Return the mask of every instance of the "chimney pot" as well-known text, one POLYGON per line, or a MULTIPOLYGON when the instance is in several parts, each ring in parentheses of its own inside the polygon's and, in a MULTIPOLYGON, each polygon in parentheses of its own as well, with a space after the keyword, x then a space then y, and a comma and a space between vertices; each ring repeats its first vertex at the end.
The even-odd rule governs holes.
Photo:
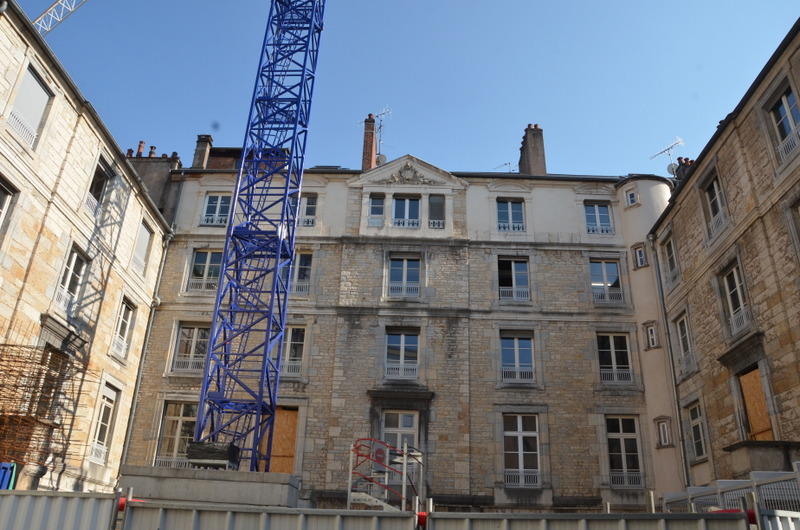
POLYGON ((142 157, 144 149, 145 143, 145 141, 140 141, 138 145, 137 152, 137 157, 142 157))
POLYGON ((213 138, 209 135, 204 135, 202 134, 197 136, 196 148, 192 165, 193 168, 206 168, 210 154, 210 150, 213 144, 213 138))
POLYGON ((377 163, 377 146, 374 114, 370 113, 364 121, 364 133, 362 157, 362 171, 367 171, 376 167, 377 163))
POLYGON ((543 132, 539 124, 528 124, 524 134, 520 151, 519 170, 520 174, 537 175, 546 175, 546 165, 543 132))

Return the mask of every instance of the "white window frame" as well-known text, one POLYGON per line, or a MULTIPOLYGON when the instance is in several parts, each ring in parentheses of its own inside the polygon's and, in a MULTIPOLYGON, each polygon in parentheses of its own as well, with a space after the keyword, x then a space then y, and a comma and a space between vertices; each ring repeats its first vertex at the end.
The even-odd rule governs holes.
POLYGON ((202 373, 204 369, 206 361, 211 332, 210 325, 206 324, 195 324, 180 322, 178 326, 176 343, 172 364, 172 372, 202 373))
POLYGON ((398 298, 419 297, 421 293, 422 265, 422 261, 420 256, 407 256, 395 255, 389 257, 389 263, 387 293, 387 297, 398 298))
POLYGON ((651 349, 656 348, 660 346, 660 337, 659 333, 658 324, 656 321, 648 321, 642 324, 645 337, 645 343, 646 349, 651 349))
POLYGON ((415 229, 420 228, 421 204, 420 196, 399 195, 393 196, 393 227, 415 229), (416 204, 416 212, 413 211, 412 204, 416 204))
POLYGON ((614 416, 605 416, 608 458, 610 478, 610 485, 612 489, 642 489, 646 486, 643 466, 643 458, 637 418, 633 416, 614 416), (629 457, 635 457, 636 463, 635 467, 630 465, 629 457), (611 447, 619 441, 619 451, 612 451, 617 447, 611 447), (614 461, 618 458, 619 463, 615 466, 614 461), (613 423, 617 423, 617 428, 612 428, 613 423))
POLYGON ((591 284, 593 301, 597 304, 616 304, 625 303, 625 295, 622 286, 622 274, 620 260, 612 259, 591 258, 589 263, 591 284), (613 271, 609 270, 612 265, 616 268, 616 279, 613 278, 613 271))
POLYGON ((68 255, 56 292, 55 304, 68 314, 73 312, 75 303, 86 278, 89 261, 87 257, 73 245, 68 255))
POLYGON ((385 355, 385 379, 413 380, 418 378, 418 373, 420 350, 419 331, 387 330, 386 334, 385 355), (390 359, 390 352, 396 349, 396 355, 397 359, 390 359))
POLYGON ((501 232, 523 232, 526 230, 525 223, 525 203, 523 199, 519 198, 499 198, 496 200, 497 206, 497 229, 501 232))
POLYGON ((512 414, 503 414, 504 482, 505 488, 541 488, 541 455, 539 444, 538 414, 512 414))
POLYGON ((12 201, 17 193, 11 186, 7 184, 5 180, 0 177, 0 233, 5 233, 4 226, 5 221, 8 216, 11 209, 12 201))
POLYGON ((383 227, 384 225, 386 202, 386 196, 383 194, 375 193, 371 193, 369 197, 368 216, 367 225, 371 227, 383 227))
POLYGON ((657 448, 669 447, 673 446, 672 439, 671 419, 667 417, 659 417, 654 420, 657 436, 657 448))
POLYGON ((153 467, 179 468, 183 469, 190 468, 186 450, 188 442, 193 440, 195 427, 198 415, 198 406, 197 402, 167 401, 164 404, 161 427, 158 442, 158 446, 154 460, 153 467), (172 441, 171 447, 166 447, 168 441, 172 441))
POLYGON ((630 207, 635 206, 639 204, 639 199, 638 190, 636 186, 632 186, 625 189, 625 196, 626 206, 630 207))
POLYGON ((498 293, 500 301, 528 301, 531 299, 530 278, 529 261, 527 257, 508 257, 500 256, 498 259, 498 293), (506 268, 505 263, 510 264, 507 271, 503 270, 506 268))
POLYGON ((709 237, 716 237, 726 226, 728 222, 728 216, 726 210, 726 202, 724 192, 722 188, 719 176, 716 171, 712 171, 707 178, 703 187, 704 205, 707 216, 707 226, 709 237))
POLYGON ((703 411, 698 401, 686 407, 686 412, 689 425, 689 432, 692 452, 691 453, 694 461, 703 459, 708 456, 707 449, 707 439, 705 429, 705 424, 703 411))
POLYGON ((600 371, 600 380, 602 384, 607 384, 611 385, 620 384, 630 384, 634 382, 633 363, 631 348, 631 342, 627 333, 618 333, 598 332, 596 336, 596 340, 598 355, 598 363, 600 371), (608 348, 602 347, 601 342, 601 338, 608 341, 608 348), (624 341, 624 346, 620 341, 624 341), (620 358, 624 356, 624 360, 620 358))
POLYGON ((204 201, 202 213, 199 225, 212 226, 227 226, 232 204, 232 194, 215 192, 206 194, 204 201))
MULTIPOLYGON (((418 411, 408 410, 382 410, 381 415, 381 434, 379 439, 385 443, 401 451, 405 448, 411 452, 419 449, 420 429, 420 415, 418 411)), ((407 476, 409 481, 415 483, 420 472, 419 465, 416 459, 410 458, 407 465, 407 476)), ((402 482, 402 472, 389 471, 386 478, 389 484, 398 484, 402 482)), ((385 465, 398 469, 396 465, 391 465, 392 456, 390 452, 385 457, 385 465)))
POLYGON ((189 279, 187 286, 187 290, 192 291, 216 291, 218 287, 219 277, 221 273, 223 264, 223 252, 219 250, 194 249, 192 257, 192 262, 190 266, 189 279), (205 259, 199 262, 198 259, 201 255, 205 255, 205 259), (219 263, 214 263, 215 256, 219 257, 219 263), (216 269, 216 276, 212 273, 216 269))
POLYGON ((302 193, 300 200, 300 208, 299 210, 300 214, 299 225, 305 227, 312 227, 316 225, 316 220, 318 204, 318 193, 302 193))
POLYGON ((295 326, 287 327, 285 331, 283 357, 281 363, 281 375, 288 377, 299 377, 302 372, 302 365, 305 351, 306 332, 306 328, 295 326))
POLYGON ((126 358, 129 349, 131 337, 134 324, 136 308, 128 298, 123 298, 118 313, 114 336, 112 340, 112 354, 121 358, 126 358))
POLYGON ((98 464, 105 465, 108 460, 108 452, 113 440, 114 428, 118 411, 119 401, 121 391, 107 382, 103 384, 99 398, 97 413, 93 427, 91 443, 89 455, 89 460, 98 464))
POLYGON ((146 272, 146 267, 149 256, 153 234, 153 230, 143 221, 140 226, 135 245, 131 263, 134 269, 141 273, 144 276, 146 272))
POLYGON ((584 210, 587 232, 593 235, 612 235, 615 233, 612 215, 612 210, 611 205, 607 202, 584 202, 584 210))
POLYGON ((752 323, 752 318, 749 307, 742 274, 738 263, 735 263, 723 272, 720 278, 725 300, 725 313, 728 319, 728 328, 732 337, 749 328, 752 323))
MULTIPOLYGON (((313 264, 313 254, 309 252, 301 252, 295 253, 293 263, 291 267, 291 275, 290 290, 291 294, 302 297, 306 297, 310 294, 312 268, 313 264)), ((288 268, 283 269, 284 279, 288 268)))
POLYGON ((664 241, 663 246, 667 277, 667 282, 668 286, 674 286, 680 279, 680 269, 674 239, 670 237, 664 241))
POLYGON ((786 87, 779 96, 769 108, 769 113, 771 121, 778 143, 776 150, 781 164, 786 161, 790 156, 800 145, 800 110, 796 96, 790 87, 786 87))
POLYGON ((501 331, 500 336, 500 354, 502 381, 516 383, 531 383, 535 382, 535 357, 533 339, 532 335, 527 335, 506 331, 501 331))
POLYGON ((648 266, 647 254, 646 249, 644 243, 639 243, 632 246, 631 251, 633 259, 633 263, 634 269, 642 268, 648 266))
POLYGON ((48 110, 54 98, 53 93, 48 87, 40 75, 31 66, 27 66, 20 85, 8 115, 7 121, 9 125, 30 148, 35 147, 47 116, 48 110), (44 99, 44 103, 33 101, 33 95, 37 87, 41 89, 36 95, 44 99))
POLYGON ((84 209, 93 217, 97 217, 101 214, 103 205, 109 192, 110 181, 114 178, 115 174, 111 166, 102 156, 99 160, 94 172, 84 200, 84 209))

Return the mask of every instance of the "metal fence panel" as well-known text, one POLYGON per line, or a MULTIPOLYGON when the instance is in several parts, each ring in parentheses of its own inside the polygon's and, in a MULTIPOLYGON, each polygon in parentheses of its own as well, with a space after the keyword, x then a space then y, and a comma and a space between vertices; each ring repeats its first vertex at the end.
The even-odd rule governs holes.
POLYGON ((441 512, 430 514, 428 521, 428 530, 578 530, 748 530, 749 526, 745 516, 741 514, 510 514, 506 513, 490 514, 462 514, 441 512))
POLYGON ((13 491, 0 491, 0 519, 4 528, 31 530, 67 530, 108 529, 115 514, 117 501, 115 495, 110 494, 66 493, 11 490, 13 491))
POLYGON ((764 530, 800 530, 800 512, 776 510, 762 510, 760 514, 761 516, 761 528, 764 530))

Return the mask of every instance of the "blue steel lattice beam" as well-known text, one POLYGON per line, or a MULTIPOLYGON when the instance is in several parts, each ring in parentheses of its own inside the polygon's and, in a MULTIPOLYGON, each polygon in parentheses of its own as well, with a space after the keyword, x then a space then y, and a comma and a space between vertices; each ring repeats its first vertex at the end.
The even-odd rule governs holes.
POLYGON ((248 462, 250 471, 269 471, 287 305, 308 124, 325 0, 272 0, 230 215, 210 340, 194 440, 233 443, 241 449, 241 468, 248 462))

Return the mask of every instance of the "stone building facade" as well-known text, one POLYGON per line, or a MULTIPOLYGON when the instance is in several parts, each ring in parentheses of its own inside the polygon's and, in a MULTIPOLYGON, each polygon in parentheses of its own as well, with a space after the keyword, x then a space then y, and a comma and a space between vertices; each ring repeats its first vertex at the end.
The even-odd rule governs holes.
POLYGON ((17 488, 77 491, 112 491, 116 483, 142 351, 159 276, 164 240, 170 230, 142 184, 97 115, 62 68, 20 8, 12 1, 0 16, 0 141, 0 357, 4 369, 0 389, 0 461, 17 464, 17 488))
MULTIPOLYGON (((669 365, 645 233, 667 205, 672 182, 652 175, 616 177, 548 174, 545 167, 542 130, 529 125, 523 140, 521 165, 536 173, 450 173, 409 155, 375 166, 373 118, 366 119, 364 168, 357 170, 326 166, 307 169, 303 181, 286 346, 283 361, 273 471, 291 472, 301 479, 303 501, 310 506, 344 506, 348 481, 350 448, 357 438, 377 438, 396 446, 405 442, 423 452, 426 493, 444 507, 599 509, 603 502, 636 508, 644 506, 647 490, 669 491, 681 488, 673 406, 669 394, 669 365)), ((192 167, 171 171, 158 186, 174 199, 174 236, 168 251, 146 358, 127 464, 187 467, 185 444, 191 438, 239 149, 212 148, 210 136, 200 135, 192 167)))
POLYGON ((690 485, 703 485, 718 479, 747 478, 750 471, 787 471, 800 457, 800 385, 800 236, 800 111, 796 102, 800 89, 800 22, 796 23, 733 112, 720 123, 718 130, 693 164, 683 162, 677 173, 681 180, 668 207, 651 232, 658 252, 667 324, 674 365, 690 485))

